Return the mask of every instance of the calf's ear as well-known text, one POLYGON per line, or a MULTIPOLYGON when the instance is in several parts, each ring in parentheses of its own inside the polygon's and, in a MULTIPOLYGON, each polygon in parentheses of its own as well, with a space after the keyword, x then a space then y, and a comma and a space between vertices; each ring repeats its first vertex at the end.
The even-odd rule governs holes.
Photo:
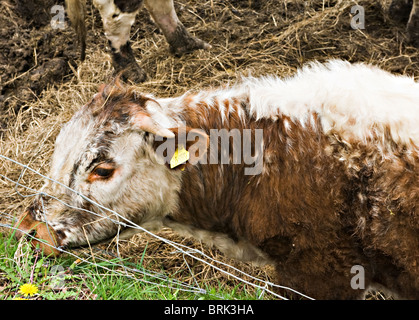
POLYGON ((173 138, 166 137, 157 135, 154 142, 154 148, 159 158, 163 160, 165 165, 171 169, 177 170, 179 169, 183 170, 187 165, 194 165, 198 163, 206 163, 209 143, 209 137, 206 132, 200 129, 195 129, 188 127, 177 127, 168 129, 174 134, 173 138))
POLYGON ((148 100, 145 105, 146 111, 139 109, 137 105, 132 105, 131 118, 130 122, 133 128, 151 133, 155 135, 154 146, 158 159, 162 159, 167 166, 172 169, 183 169, 188 165, 194 165, 199 162, 206 163, 207 155, 207 151, 209 143, 209 137, 202 129, 195 129, 184 126, 173 128, 168 128, 173 122, 165 114, 161 106, 155 100, 148 100))

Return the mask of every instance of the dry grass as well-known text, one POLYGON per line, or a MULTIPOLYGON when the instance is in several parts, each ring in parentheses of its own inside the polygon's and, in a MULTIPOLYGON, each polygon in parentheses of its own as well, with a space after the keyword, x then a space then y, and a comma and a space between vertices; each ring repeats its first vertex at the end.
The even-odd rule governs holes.
MULTIPOLYGON (((149 81, 138 85, 138 89, 162 97, 182 94, 187 90, 219 85, 226 82, 235 80, 238 76, 251 74, 255 76, 266 74, 290 75, 305 62, 316 59, 320 61, 335 58, 372 63, 390 71, 419 77, 419 51, 405 44, 404 25, 386 21, 385 16, 375 1, 353 1, 303 0, 287 1, 271 0, 267 1, 243 0, 228 1, 216 0, 202 2, 182 0, 175 2, 180 18, 191 32, 213 45, 212 51, 201 51, 178 58, 169 55, 166 42, 151 21, 146 11, 142 10, 132 32, 133 48, 149 76, 149 81), (350 26, 350 9, 355 3, 364 6, 366 14, 366 30, 353 30, 350 26)), ((107 44, 97 20, 97 12, 91 8, 96 17, 89 16, 90 31, 86 61, 72 69, 72 74, 67 82, 50 87, 32 101, 12 101, 8 111, 10 115, 7 130, 0 141, 0 153, 28 165, 42 173, 46 173, 53 148, 53 143, 62 123, 68 120, 77 108, 88 101, 101 83, 109 81, 114 75, 109 56, 101 49, 107 44), (14 104, 24 104, 15 114, 14 104)), ((195 261, 185 260, 182 254, 173 254, 173 249, 150 237, 139 235, 120 245, 122 256, 139 257, 147 245, 146 267, 161 268, 185 282, 199 281, 233 283, 231 278, 195 261), (194 269, 194 278, 188 271, 186 262, 194 269)), ((0 212, 19 214, 30 199, 23 199, 16 191, 13 185, 0 177, 0 212)), ((170 239, 201 249, 218 260, 226 261, 259 278, 269 279, 269 269, 261 269, 228 260, 217 251, 213 251, 190 239, 183 239, 166 230, 160 234, 170 239)), ((16 181, 21 173, 21 168, 6 161, 0 160, 0 173, 16 181)), ((42 184, 41 179, 27 171, 20 182, 37 190, 42 184)))

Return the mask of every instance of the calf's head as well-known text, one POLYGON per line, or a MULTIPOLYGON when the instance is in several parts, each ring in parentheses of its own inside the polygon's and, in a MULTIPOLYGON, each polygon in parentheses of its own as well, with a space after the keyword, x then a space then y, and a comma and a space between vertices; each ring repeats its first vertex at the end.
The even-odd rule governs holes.
MULTIPOLYGON (((173 140, 176 145, 179 132, 176 121, 153 99, 136 93, 133 89, 125 88, 117 83, 105 86, 63 126, 56 140, 54 151, 50 166, 49 176, 41 190, 40 194, 33 202, 32 206, 18 219, 16 235, 19 237, 28 232, 42 238, 41 247, 49 253, 58 254, 54 247, 64 246, 75 247, 108 239, 122 231, 119 222, 125 223, 129 221, 145 227, 149 224, 159 223, 164 215, 176 208, 180 180, 181 170, 170 169, 163 157, 155 151, 161 144, 173 140)), ((198 135, 206 136, 203 132, 195 130, 198 135)))

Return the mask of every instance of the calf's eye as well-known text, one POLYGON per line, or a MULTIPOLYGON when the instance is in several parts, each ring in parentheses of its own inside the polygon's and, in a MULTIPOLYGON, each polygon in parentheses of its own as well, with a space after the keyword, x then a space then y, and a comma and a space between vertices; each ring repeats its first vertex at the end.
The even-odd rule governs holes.
POLYGON ((111 178, 114 174, 116 169, 114 164, 112 163, 101 163, 94 168, 89 175, 88 179, 89 183, 97 180, 106 180, 111 178))
POLYGON ((113 174, 114 170, 114 169, 97 168, 94 170, 94 174, 95 174, 103 178, 108 178, 113 174))

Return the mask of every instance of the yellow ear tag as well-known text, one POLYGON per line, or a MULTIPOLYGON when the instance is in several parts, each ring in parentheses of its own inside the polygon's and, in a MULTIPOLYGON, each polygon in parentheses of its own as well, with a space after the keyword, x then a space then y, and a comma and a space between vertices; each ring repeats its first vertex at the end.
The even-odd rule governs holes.
POLYGON ((183 145, 180 145, 176 150, 171 160, 170 161, 170 168, 173 168, 178 166, 184 163, 189 160, 189 152, 185 149, 183 145))

